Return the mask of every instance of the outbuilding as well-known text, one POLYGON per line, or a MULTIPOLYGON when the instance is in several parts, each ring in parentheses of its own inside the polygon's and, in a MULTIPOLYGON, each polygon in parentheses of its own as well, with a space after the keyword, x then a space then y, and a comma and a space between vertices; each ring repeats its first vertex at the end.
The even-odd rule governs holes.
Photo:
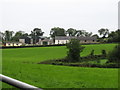
POLYGON ((18 42, 7 42, 3 45, 6 46, 22 46, 22 43, 18 42))
POLYGON ((55 44, 65 44, 69 42, 69 40, 73 39, 74 38, 80 40, 80 43, 97 43, 97 37, 86 37, 82 36, 78 37, 72 36, 56 36, 55 39, 55 44))

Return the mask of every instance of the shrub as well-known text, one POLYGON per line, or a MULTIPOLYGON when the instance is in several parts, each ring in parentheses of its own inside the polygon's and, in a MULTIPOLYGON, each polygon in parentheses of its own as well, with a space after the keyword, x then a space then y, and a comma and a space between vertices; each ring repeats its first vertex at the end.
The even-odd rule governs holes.
POLYGON ((114 51, 109 52, 108 57, 109 62, 111 62, 120 63, 120 44, 116 46, 113 50, 114 51))
POLYGON ((107 62, 106 67, 113 68, 120 68, 120 66, 118 64, 114 63, 108 63, 107 62))
POLYGON ((106 50, 102 50, 102 56, 105 57, 107 56, 106 50))
POLYGON ((67 45, 66 43, 68 50, 67 57, 67 61, 70 62, 78 62, 80 59, 80 53, 82 52, 84 47, 83 48, 80 44, 80 41, 77 39, 71 39, 69 43, 67 45))
POLYGON ((90 56, 94 56, 94 50, 92 50, 90 54, 90 56))

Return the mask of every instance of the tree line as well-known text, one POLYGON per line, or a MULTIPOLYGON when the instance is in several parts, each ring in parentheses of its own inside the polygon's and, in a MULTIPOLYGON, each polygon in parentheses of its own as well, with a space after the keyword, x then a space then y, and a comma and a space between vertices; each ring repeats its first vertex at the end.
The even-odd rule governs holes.
MULTIPOLYGON (((55 40, 55 36, 77 36, 77 37, 81 36, 85 36, 85 37, 89 36, 91 37, 96 36, 99 42, 107 42, 105 43, 114 42, 120 42, 120 31, 119 29, 115 31, 110 32, 108 29, 102 28, 99 30, 98 31, 99 34, 93 34, 92 32, 88 32, 85 30, 77 30, 73 28, 70 28, 66 30, 63 28, 57 27, 53 27, 55 28, 51 28, 50 33, 50 37, 53 38, 54 42, 55 40)), ((4 32, 0 32, 0 40, 3 42, 11 41, 15 41, 18 42, 20 37, 23 36, 31 36, 33 39, 37 36, 43 36, 44 34, 44 33, 41 28, 34 28, 31 32, 30 34, 26 33, 23 31, 19 31, 15 32, 13 31, 7 30, 4 32)))

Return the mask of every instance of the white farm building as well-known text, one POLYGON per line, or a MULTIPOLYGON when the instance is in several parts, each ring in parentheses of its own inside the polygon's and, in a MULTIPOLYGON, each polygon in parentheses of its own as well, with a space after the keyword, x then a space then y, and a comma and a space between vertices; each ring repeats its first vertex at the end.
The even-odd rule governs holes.
POLYGON ((80 40, 80 43, 97 43, 97 37, 87 37, 81 36, 81 37, 67 36, 56 36, 55 39, 55 44, 64 44, 68 43, 70 39, 76 38, 76 39, 80 40))

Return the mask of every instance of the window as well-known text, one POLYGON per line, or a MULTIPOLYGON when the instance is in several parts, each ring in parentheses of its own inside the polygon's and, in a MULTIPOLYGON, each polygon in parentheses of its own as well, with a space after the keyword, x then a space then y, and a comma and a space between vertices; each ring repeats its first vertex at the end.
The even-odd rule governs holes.
POLYGON ((87 42, 87 40, 84 41, 87 42))

